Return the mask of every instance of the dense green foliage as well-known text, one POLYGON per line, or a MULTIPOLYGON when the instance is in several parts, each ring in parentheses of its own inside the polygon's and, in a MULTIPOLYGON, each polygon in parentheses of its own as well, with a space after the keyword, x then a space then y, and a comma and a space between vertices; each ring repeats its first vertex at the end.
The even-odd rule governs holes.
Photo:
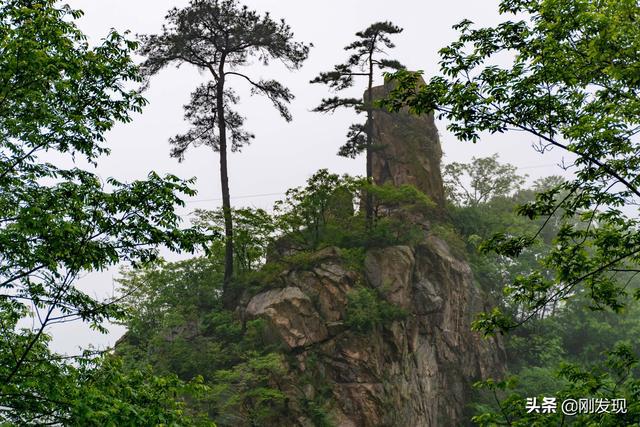
MULTIPOLYGON (((540 141, 538 149, 542 152, 553 147, 569 152, 576 159, 571 166, 576 178, 538 194, 535 200, 521 207, 519 213, 528 218, 546 218, 562 213, 554 247, 540 262, 540 268, 554 271, 550 277, 534 274, 516 278, 512 284, 512 295, 530 306, 531 312, 541 311, 583 289, 587 289, 595 306, 620 311, 624 306, 628 291, 615 277, 621 272, 636 272, 640 253, 636 206, 640 195, 638 184, 638 132, 640 102, 636 94, 640 87, 637 70, 640 35, 637 20, 640 14, 640 5, 634 0, 538 0, 532 1, 502 0, 499 11, 514 18, 493 28, 475 29, 468 19, 453 27, 461 33, 459 39, 441 50, 441 74, 430 79, 428 84, 416 89, 418 74, 401 71, 395 75, 399 84, 385 105, 396 109, 406 105, 416 114, 435 110, 450 121, 448 128, 461 140, 478 141, 481 132, 500 133, 514 131, 528 132, 540 141), (494 64, 505 53, 510 53, 504 66, 494 64), (583 221, 578 225, 572 220, 579 215, 583 221)), ((493 237, 485 247, 507 257, 516 257, 536 241, 537 231, 513 236, 504 235, 493 237)), ((490 333, 512 329, 521 323, 495 310, 478 321, 476 327, 490 333)))
POLYGON ((139 369, 123 369, 122 361, 110 356, 106 358, 85 362, 81 369, 74 371, 76 382, 70 385, 69 392, 73 398, 69 410, 70 414, 64 425, 83 427, 88 426, 102 427, 139 426, 216 426, 202 414, 192 414, 183 400, 178 400, 177 396, 197 401, 210 392, 209 388, 203 385, 200 377, 187 384, 181 381, 173 374, 160 377, 154 374, 150 366, 139 369))
POLYGON ((283 371, 278 346, 264 337, 264 324, 259 320, 242 322, 230 311, 224 309, 222 304, 223 256, 211 256, 174 263, 160 263, 142 270, 128 271, 121 280, 128 315, 126 323, 128 332, 116 349, 127 365, 135 367, 151 364, 157 374, 176 375, 186 381, 202 376, 208 387, 205 399, 191 403, 190 407, 223 425, 261 425, 277 418, 283 404, 283 395, 271 380, 283 371))
POLYGON ((376 290, 366 287, 362 287, 350 293, 349 297, 345 319, 345 324, 359 333, 367 333, 372 331, 375 327, 406 318, 407 314, 400 308, 388 302, 378 295, 376 290))
POLYGON ((180 382, 117 370, 117 361, 110 358, 96 359, 91 354, 65 358, 49 351, 48 327, 78 319, 103 332, 105 321, 122 318, 124 313, 114 300, 102 301, 74 287, 76 279, 87 272, 103 270, 120 262, 141 265, 156 258, 159 244, 173 250, 193 250, 206 239, 195 229, 181 230, 173 207, 182 204, 180 197, 194 194, 190 182, 150 173, 147 179, 125 183, 109 178, 105 184, 99 176, 78 167, 60 167, 71 159, 84 159, 93 164, 110 150, 104 145, 104 135, 118 122, 129 122, 133 113, 139 112, 146 102, 134 88, 141 80, 130 56, 137 44, 113 31, 97 46, 91 49, 73 22, 82 14, 49 0, 28 1, 13 0, 0 5, 0 219, 0 424, 128 425, 122 420, 130 418, 132 424, 140 425, 131 414, 138 412, 149 425, 185 419, 173 394, 181 386, 180 382), (126 391, 133 383, 140 389, 132 393, 126 391), (157 399, 150 403, 145 395, 153 395, 157 399), (45 162, 46 158, 59 158, 58 162, 45 162))
POLYGON ((276 221, 280 235, 285 237, 303 249, 313 250, 327 246, 336 246, 344 248, 367 248, 414 242, 419 236, 418 227, 403 221, 400 215, 389 215, 394 211, 410 212, 415 211, 425 213, 435 206, 429 198, 414 187, 407 185, 396 187, 390 184, 378 185, 369 184, 366 180, 332 174, 323 169, 312 176, 305 187, 291 189, 286 194, 286 198, 275 205, 276 221), (373 213, 373 224, 368 228, 362 213, 358 208, 366 193, 374 196, 373 213))
MULTIPOLYGON (((550 425, 629 425, 638 419, 637 396, 638 377, 637 360, 640 350, 636 338, 640 330, 640 304, 630 300, 622 313, 614 313, 591 308, 592 297, 585 291, 573 294, 571 299, 556 302, 543 311, 535 311, 513 293, 511 283, 519 277, 535 274, 550 277, 553 272, 539 268, 538 260, 552 251, 561 215, 554 215, 536 241, 514 259, 481 250, 483 242, 498 233, 517 235, 534 232, 542 226, 545 219, 530 220, 517 214, 518 206, 534 200, 536 193, 564 182, 560 177, 548 177, 535 182, 532 188, 515 191, 507 185, 487 199, 470 203, 468 198, 452 197, 449 209, 456 232, 466 244, 465 250, 479 285, 492 296, 501 312, 508 314, 515 322, 528 321, 504 336, 507 352, 508 380, 499 381, 491 380, 478 383, 479 392, 475 405, 478 425, 550 425), (544 397, 556 397, 558 406, 564 399, 597 398, 610 400, 627 398, 627 414, 602 414, 563 417, 559 405, 555 414, 527 413, 526 399, 533 397, 541 402, 544 397)), ((445 169, 445 180, 457 179, 472 186, 474 176, 478 176, 486 164, 494 162, 496 157, 474 159, 470 164, 445 169)), ((512 166, 498 164, 493 170, 496 182, 522 182, 512 166)), ((630 291, 637 289, 639 283, 628 274, 620 277, 630 291)), ((572 219, 576 227, 587 226, 583 218, 577 216, 572 219)))

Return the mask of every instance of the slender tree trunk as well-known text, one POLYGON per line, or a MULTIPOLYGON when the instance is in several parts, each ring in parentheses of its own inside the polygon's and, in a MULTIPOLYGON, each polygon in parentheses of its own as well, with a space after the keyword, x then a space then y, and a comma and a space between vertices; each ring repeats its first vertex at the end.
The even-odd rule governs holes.
MULTIPOLYGON (((373 84, 373 48, 369 55, 369 65, 368 86, 366 104, 367 115, 366 128, 366 173, 368 184, 373 184, 372 146, 373 120, 373 113, 372 108, 373 96, 372 92, 373 84)), ((371 228, 373 221, 373 198, 371 192, 368 191, 366 195, 365 205, 367 228, 371 228)), ((375 45, 375 40, 373 44, 375 45)))
POLYGON ((224 61, 221 60, 217 85, 217 107, 219 139, 220 169, 220 174, 222 194, 223 213, 225 229, 225 263, 223 287, 223 294, 222 298, 224 307, 229 309, 233 308, 234 301, 230 291, 230 286, 234 268, 233 257, 233 227, 231 211, 227 161, 227 150, 226 127, 224 105, 224 61))

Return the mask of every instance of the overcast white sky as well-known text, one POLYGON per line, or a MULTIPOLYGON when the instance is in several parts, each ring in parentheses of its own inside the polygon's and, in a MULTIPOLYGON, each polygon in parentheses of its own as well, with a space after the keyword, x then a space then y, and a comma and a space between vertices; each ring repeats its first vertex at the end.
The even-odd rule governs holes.
MULTIPOLYGON (((280 66, 254 66, 245 71, 255 77, 276 78, 288 86, 297 96, 291 107, 294 119, 290 124, 281 119, 266 99, 249 96, 243 81, 234 82, 243 99, 238 109, 246 116, 246 127, 257 136, 252 145, 230 157, 230 186, 233 204, 268 208, 289 188, 301 185, 313 173, 323 167, 339 173, 364 174, 363 158, 354 160, 339 158, 336 153, 354 116, 347 112, 331 115, 310 112, 327 93, 326 87, 307 83, 318 74, 347 59, 343 47, 352 41, 354 33, 377 21, 388 20, 404 28, 404 32, 394 38, 398 47, 389 53, 412 70, 424 70, 427 77, 438 70, 438 50, 453 40, 457 34, 450 27, 466 17, 480 25, 493 25, 502 20, 497 12, 498 0, 449 0, 445 2, 424 0, 327 0, 323 1, 279 0, 244 0, 249 7, 261 11, 270 11, 273 17, 286 19, 300 41, 314 43, 309 59, 301 70, 292 73, 280 66)), ((168 68, 154 78, 146 95, 150 105, 132 123, 118 126, 107 136, 112 155, 99 161, 98 173, 105 178, 111 175, 124 181, 142 178, 152 169, 160 173, 172 173, 184 178, 197 177, 198 194, 179 212, 186 217, 194 208, 216 208, 220 203, 217 154, 206 147, 191 150, 182 164, 169 157, 168 138, 185 130, 182 107, 189 99, 190 92, 206 77, 184 65, 181 69, 168 68)), ((68 0, 68 4, 86 13, 78 24, 94 44, 112 28, 137 34, 157 33, 168 9, 187 5, 189 0, 68 0)), ((533 178, 562 172, 556 165, 561 159, 562 153, 552 152, 542 156, 530 148, 535 139, 525 134, 490 136, 476 144, 457 142, 439 122, 445 162, 470 160, 472 156, 484 156, 499 152, 501 159, 519 167, 533 178)), ((123 330, 113 327, 111 335, 103 336, 92 333, 82 324, 73 324, 54 330, 54 349, 68 353, 88 344, 100 346, 112 345, 123 330)), ((99 295, 112 292, 114 272, 92 274, 82 280, 81 287, 99 295)), ((364 87, 358 87, 351 95, 360 97, 364 87)))

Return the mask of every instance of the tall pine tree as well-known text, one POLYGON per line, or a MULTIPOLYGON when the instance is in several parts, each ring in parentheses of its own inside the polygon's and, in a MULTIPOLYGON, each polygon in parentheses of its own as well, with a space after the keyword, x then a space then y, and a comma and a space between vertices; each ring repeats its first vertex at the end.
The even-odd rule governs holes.
POLYGON ((167 23, 158 35, 143 36, 141 53, 147 58, 143 65, 147 75, 153 75, 169 64, 190 64, 208 73, 211 79, 193 91, 190 104, 185 107, 185 118, 192 124, 192 128, 184 134, 172 138, 172 156, 182 159, 189 146, 207 145, 220 153, 220 171, 225 229, 225 271, 224 282, 225 304, 232 305, 234 301, 229 294, 229 285, 234 271, 233 250, 233 231, 228 174, 227 157, 228 150, 238 151, 255 136, 243 130, 244 117, 231 108, 240 100, 229 84, 236 77, 250 85, 252 93, 266 96, 286 121, 293 119, 286 105, 294 98, 290 90, 275 80, 256 80, 241 70, 255 59, 266 65, 273 60, 279 60, 290 70, 298 69, 308 56, 309 46, 293 40, 293 33, 284 20, 274 21, 268 13, 262 15, 238 4, 235 0, 193 0, 183 9, 173 8, 166 17, 167 23))
MULTIPOLYGON (((313 111, 326 113, 333 112, 339 108, 354 108, 357 113, 366 112, 367 118, 365 124, 357 123, 350 126, 347 136, 347 142, 340 148, 339 155, 353 158, 364 151, 366 152, 366 173, 368 182, 372 182, 372 152, 374 148, 372 134, 373 97, 372 90, 376 69, 380 70, 391 69, 398 70, 404 68, 398 61, 382 58, 385 54, 385 48, 391 49, 395 47, 389 36, 403 32, 402 28, 396 26, 390 22, 379 22, 373 24, 363 31, 356 33, 357 40, 345 47, 345 50, 353 52, 345 63, 335 65, 332 71, 319 73, 321 74, 310 82, 327 84, 331 90, 338 91, 353 87, 356 77, 363 77, 367 79, 366 99, 334 97, 323 99, 318 107, 313 111)), ((371 194, 366 194, 365 205, 367 221, 369 225, 373 217, 373 202, 371 194)))

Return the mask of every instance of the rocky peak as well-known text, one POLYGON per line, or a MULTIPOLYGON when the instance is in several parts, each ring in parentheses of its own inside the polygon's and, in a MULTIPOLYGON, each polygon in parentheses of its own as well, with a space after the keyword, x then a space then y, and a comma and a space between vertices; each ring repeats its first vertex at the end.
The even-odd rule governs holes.
MULTIPOLYGON (((406 110, 395 113, 390 113, 384 110, 378 109, 373 112, 373 143, 375 148, 373 158, 373 174, 375 182, 379 185, 389 181, 395 185, 410 184, 422 191, 440 206, 444 206, 444 192, 440 166, 442 155, 441 147, 433 113, 417 116, 411 114, 406 110)), ((390 82, 372 89, 374 99, 381 99, 388 95, 394 86, 390 82)))
MULTIPOLYGON (((473 382, 482 378, 500 375, 504 361, 502 345, 498 339, 486 340, 470 330, 475 313, 488 308, 487 301, 474 282, 471 269, 465 260, 453 254, 446 242, 427 229, 422 241, 414 246, 394 246, 368 250, 361 270, 355 271, 344 261, 339 248, 327 248, 313 255, 313 266, 303 270, 293 269, 281 273, 281 288, 265 291, 252 297, 244 309, 248 318, 265 318, 290 354, 287 378, 279 382, 288 399, 291 418, 283 421, 283 425, 313 426, 312 417, 305 410, 304 402, 324 400, 331 424, 342 427, 395 426, 458 426, 468 424, 468 408, 473 382), (351 296, 363 287, 374 290, 385 303, 401 309, 407 316, 384 324, 378 324, 366 333, 349 328, 347 317, 351 296), (300 384, 302 377, 315 380, 300 384)), ((405 112, 394 114, 376 110, 373 117, 374 142, 377 148, 374 158, 374 178, 377 183, 412 184, 443 206, 444 195, 440 170, 441 150, 433 115, 412 116, 405 112)), ((389 91, 389 85, 374 88, 374 97, 381 97, 389 91)))

